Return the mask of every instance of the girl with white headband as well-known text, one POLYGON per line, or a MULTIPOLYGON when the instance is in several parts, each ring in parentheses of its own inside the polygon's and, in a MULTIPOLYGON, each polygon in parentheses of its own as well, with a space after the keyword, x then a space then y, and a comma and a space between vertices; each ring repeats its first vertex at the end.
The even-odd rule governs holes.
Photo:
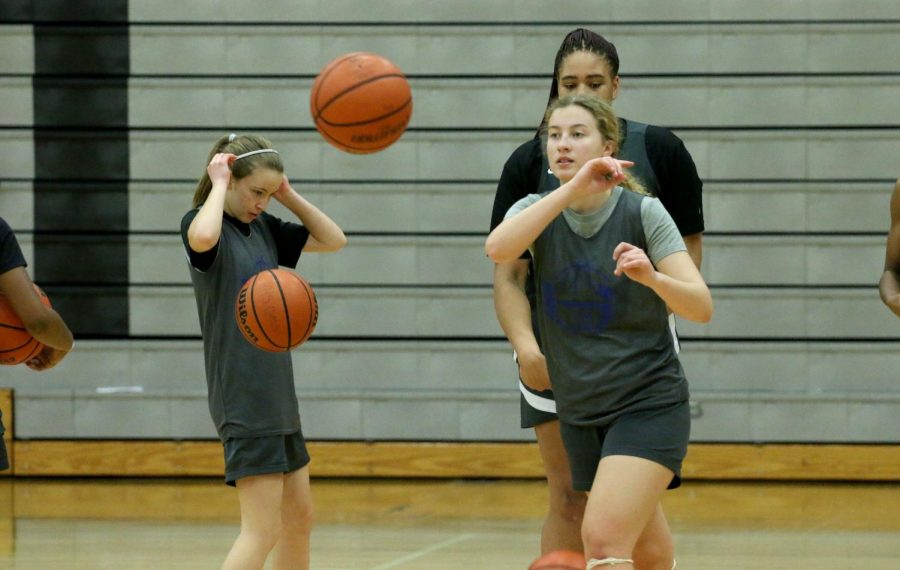
POLYGON ((309 569, 309 544, 313 512, 308 467, 309 457, 301 429, 290 352, 268 353, 254 347, 244 339, 234 320, 235 301, 242 283, 257 272, 282 266, 295 267, 302 252, 335 252, 347 244, 344 234, 335 222, 299 194, 286 178, 280 154, 261 136, 231 134, 218 140, 210 153, 205 171, 198 184, 191 209, 182 219, 181 232, 197 302, 203 339, 210 412, 224 446, 226 483, 237 488, 241 514, 241 530, 224 563, 222 569, 262 569, 270 551, 274 550, 273 569, 309 569), (273 197, 297 217, 300 223, 281 220, 265 212, 273 197))

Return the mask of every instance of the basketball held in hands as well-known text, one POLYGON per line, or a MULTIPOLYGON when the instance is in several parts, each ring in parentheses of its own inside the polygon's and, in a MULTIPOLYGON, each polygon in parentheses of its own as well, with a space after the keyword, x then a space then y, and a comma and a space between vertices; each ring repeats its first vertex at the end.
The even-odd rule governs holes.
MULTIPOLYGON (((15 365, 26 362, 39 354, 44 346, 28 332, 23 322, 13 309, 6 296, 0 293, 0 365, 15 365)), ((50 307, 51 303, 47 295, 35 284, 34 287, 44 305, 50 307)))

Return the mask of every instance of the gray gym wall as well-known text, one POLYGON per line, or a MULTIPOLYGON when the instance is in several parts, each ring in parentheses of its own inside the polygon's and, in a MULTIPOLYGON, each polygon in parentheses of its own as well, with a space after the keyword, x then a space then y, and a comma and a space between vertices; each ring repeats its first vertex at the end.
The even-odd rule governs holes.
POLYGON ((615 106, 622 116, 671 127, 686 143, 703 178, 706 227, 703 270, 717 303, 714 321, 702 326, 681 321, 682 359, 693 388, 695 441, 890 442, 900 439, 900 322, 879 302, 876 285, 882 270, 889 198, 900 154, 900 5, 892 0, 700 1, 615 0, 607 2, 347 0, 249 2, 150 0, 78 2, 5 0, 0 11, 0 211, 16 231, 32 270, 79 337, 78 348, 58 369, 39 375, 19 366, 0 369, 0 384, 17 389, 16 434, 22 438, 214 438, 208 412, 198 323, 178 228, 213 140, 225 132, 258 132, 274 140, 297 187, 347 230, 351 242, 341 254, 303 256, 298 270, 316 287, 321 315, 314 338, 293 353, 304 431, 310 439, 395 440, 530 440, 532 432, 518 429, 518 391, 509 347, 496 323, 491 298, 491 265, 482 252, 497 178, 508 154, 533 133, 546 101, 554 54, 566 31, 583 24, 615 42, 621 57, 622 90, 615 106), (353 156, 331 148, 311 127, 308 91, 320 67, 349 51, 372 51, 390 58, 409 76, 415 98, 410 130, 393 147, 375 155, 353 156))

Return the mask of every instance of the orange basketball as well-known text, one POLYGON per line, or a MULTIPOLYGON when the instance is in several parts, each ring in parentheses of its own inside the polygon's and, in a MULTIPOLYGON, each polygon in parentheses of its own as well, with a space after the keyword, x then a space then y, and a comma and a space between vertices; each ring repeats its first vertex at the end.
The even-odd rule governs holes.
POLYGON ((583 553, 566 550, 557 550, 549 553, 537 559, 529 566, 529 570, 583 570, 586 566, 586 561, 583 553))
POLYGON ((315 80, 311 90, 310 109, 315 126, 324 138, 335 147, 346 152, 362 154, 377 152, 386 148, 396 141, 406 130, 412 111, 412 96, 410 87, 403 73, 391 62, 380 55, 364 52, 355 52, 342 55, 325 66, 315 80))
POLYGON ((292 350, 307 340, 313 332, 317 321, 318 309, 315 293, 309 283, 292 271, 277 268, 264 270, 251 277, 240 289, 236 304, 236 315, 237 325, 247 340, 256 347, 269 352, 283 352, 292 350))
MULTIPOLYGON (((36 340, 26 329, 22 321, 12 308, 5 295, 0 295, 0 365, 16 365, 28 361, 39 353, 43 348, 43 344, 36 340)), ((51 306, 50 301, 46 294, 35 284, 35 289, 44 305, 51 306)))

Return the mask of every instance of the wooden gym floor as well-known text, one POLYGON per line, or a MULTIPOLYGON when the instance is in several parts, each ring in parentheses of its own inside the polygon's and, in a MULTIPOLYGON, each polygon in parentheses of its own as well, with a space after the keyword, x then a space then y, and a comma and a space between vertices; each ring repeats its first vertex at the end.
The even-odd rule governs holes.
MULTIPOLYGON (((217 569, 239 528, 236 493, 216 479, 45 479, 17 478, 0 480, 0 568, 21 570, 144 569, 217 569)), ((546 487, 541 481, 314 479, 313 488, 318 516, 313 538, 313 568, 325 570, 348 569, 447 569, 524 570, 537 554, 538 536, 546 498, 546 487)), ((900 484, 764 483, 727 483, 688 481, 682 489, 667 493, 665 506, 676 537, 680 570, 701 570, 790 568, 794 570, 821 570, 855 568, 894 570, 900 569, 900 484)))

